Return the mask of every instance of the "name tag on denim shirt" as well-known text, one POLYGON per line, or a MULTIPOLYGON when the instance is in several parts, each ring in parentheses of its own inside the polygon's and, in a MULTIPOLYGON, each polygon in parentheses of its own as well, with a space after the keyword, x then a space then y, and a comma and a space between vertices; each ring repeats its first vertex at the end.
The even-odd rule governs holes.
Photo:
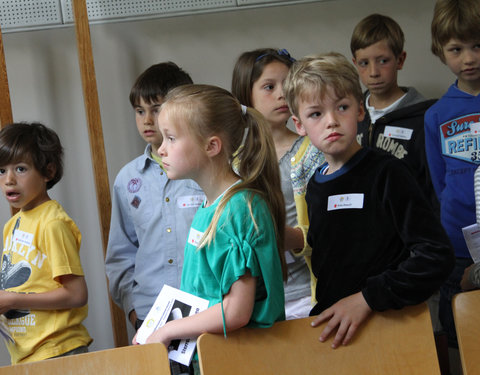
POLYGON ((362 209, 364 201, 364 193, 355 193, 351 194, 347 194, 328 196, 328 205, 327 210, 330 211, 342 209, 362 209))
POLYGON ((198 247, 199 244, 201 239, 203 236, 204 232, 201 232, 193 228, 190 228, 189 234, 188 237, 188 243, 196 247, 198 247))
POLYGON ((182 196, 177 199, 177 206, 180 208, 199 208, 205 199, 205 195, 189 195, 187 196, 182 196))

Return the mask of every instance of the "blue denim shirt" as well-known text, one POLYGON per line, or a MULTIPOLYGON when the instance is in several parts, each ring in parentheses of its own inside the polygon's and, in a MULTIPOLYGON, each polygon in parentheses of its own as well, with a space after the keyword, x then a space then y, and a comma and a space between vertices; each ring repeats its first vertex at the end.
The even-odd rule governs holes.
POLYGON ((151 157, 151 149, 149 144, 144 154, 131 161, 121 169, 115 180, 112 199, 112 210, 110 230, 106 259, 106 270, 111 295, 116 304, 122 306, 127 316, 134 308, 139 319, 144 319, 164 284, 179 288, 181 279, 185 245, 189 229, 195 213, 205 198, 204 194, 200 187, 192 180, 169 180, 166 174, 151 157))

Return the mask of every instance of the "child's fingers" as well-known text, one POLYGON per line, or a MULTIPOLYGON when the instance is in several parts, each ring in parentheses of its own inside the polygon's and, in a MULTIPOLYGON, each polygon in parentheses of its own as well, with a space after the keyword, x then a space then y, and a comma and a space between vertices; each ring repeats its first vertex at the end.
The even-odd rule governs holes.
POLYGON ((323 342, 328 338, 331 333, 340 323, 339 319, 334 316, 333 316, 326 325, 319 338, 320 341, 323 342))
POLYGON ((359 326, 356 324, 353 323, 349 325, 348 330, 342 342, 342 345, 347 345, 351 340, 355 334, 359 326))
POLYGON ((335 336, 332 342, 332 348, 337 348, 340 344, 344 343, 344 339, 346 335, 347 335, 349 331, 349 327, 351 327, 351 325, 348 321, 342 320, 340 323, 339 327, 335 336))
POLYGON ((330 318, 333 314, 330 309, 326 309, 320 314, 311 322, 311 326, 314 327, 318 326, 320 324, 324 321, 330 318))
POLYGON ((320 341, 323 342, 327 339, 332 331, 337 327, 340 322, 336 317, 334 309, 330 307, 317 316, 311 323, 312 327, 316 327, 328 319, 330 319, 324 328, 319 338, 320 341))

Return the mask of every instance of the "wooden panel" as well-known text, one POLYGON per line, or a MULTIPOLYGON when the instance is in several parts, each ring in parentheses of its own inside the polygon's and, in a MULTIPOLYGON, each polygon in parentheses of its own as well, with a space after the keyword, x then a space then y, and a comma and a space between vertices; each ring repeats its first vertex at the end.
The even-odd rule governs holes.
POLYGON ((2 128, 6 125, 13 122, 13 120, 11 104, 6 66, 2 34, 0 28, 0 127, 2 128))
POLYGON ((480 374, 480 362, 478 358, 480 354, 480 290, 476 290, 469 292, 461 293, 454 296, 453 303, 453 310, 462 365, 464 375, 476 375, 480 374))
MULTIPOLYGON (((83 94, 87 121, 93 169, 96 188, 97 202, 101 231, 104 257, 107 249, 111 211, 111 201, 102 127, 96 80, 88 19, 85 0, 73 0, 78 53, 83 90, 83 94)), ((121 346, 128 345, 128 339, 124 312, 109 298, 115 346, 121 346)))
POLYGON ((41 361, 4 367, 0 367, 0 374, 5 375, 103 375, 109 374, 116 375, 135 375, 139 374, 144 375, 154 374, 163 375, 170 375, 170 369, 167 350, 163 344, 151 344, 147 345, 139 345, 112 349, 76 355, 57 358, 41 361))
POLYGON ((325 343, 319 342, 318 338, 324 326, 313 328, 309 325, 313 317, 302 319, 280 322, 267 329, 244 328, 229 334, 226 340, 223 335, 203 334, 198 341, 198 347, 201 371, 203 375, 220 374, 307 374, 406 375, 440 374, 430 316, 426 303, 402 309, 373 314, 357 333, 351 344, 334 349, 330 346, 332 338, 325 343))
MULTIPOLYGON (((0 128, 2 128, 6 125, 13 122, 13 116, 12 112, 10 96, 8 80, 5 57, 2 35, 1 28, 0 30, 0 128)), ((10 209, 12 216, 17 213, 20 209, 10 206, 10 209)))

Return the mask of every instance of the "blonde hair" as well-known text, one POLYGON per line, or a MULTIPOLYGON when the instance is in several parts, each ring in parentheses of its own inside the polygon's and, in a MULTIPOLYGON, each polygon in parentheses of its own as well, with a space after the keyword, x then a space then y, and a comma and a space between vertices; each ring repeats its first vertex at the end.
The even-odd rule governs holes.
POLYGON ((298 106, 299 100, 305 101, 313 96, 323 98, 327 91, 328 87, 332 88, 338 98, 342 98, 351 95, 360 103, 364 100, 357 71, 351 63, 341 54, 334 52, 324 54, 307 56, 295 62, 289 71, 284 83, 283 87, 286 100, 292 113, 298 117, 298 106))
POLYGON ((464 42, 472 40, 478 40, 480 37, 480 0, 438 0, 435 5, 433 18, 431 25, 431 32, 432 40, 431 49, 432 53, 440 58, 442 62, 446 62, 443 52, 443 47, 448 43, 450 39, 454 38, 464 42))
MULTIPOLYGON (((229 189, 221 199, 216 210, 213 218, 200 243, 199 248, 209 244, 213 241, 220 216, 230 198, 239 191, 248 190, 250 194, 248 204, 251 214, 252 210, 251 205, 254 195, 258 195, 267 203, 275 229, 278 253, 281 261, 284 278, 286 278, 286 269, 284 253, 285 213, 284 199, 280 186, 280 174, 273 141, 268 123, 260 113, 253 108, 243 109, 238 100, 227 90, 214 86, 197 84, 181 86, 171 90, 165 99, 162 110, 167 110, 169 115, 175 122, 184 124, 199 143, 214 135, 220 138, 222 142, 221 155, 224 159, 225 168, 238 175, 242 180, 229 189)), ((261 230, 256 224, 252 214, 251 217, 257 230, 261 230)))

